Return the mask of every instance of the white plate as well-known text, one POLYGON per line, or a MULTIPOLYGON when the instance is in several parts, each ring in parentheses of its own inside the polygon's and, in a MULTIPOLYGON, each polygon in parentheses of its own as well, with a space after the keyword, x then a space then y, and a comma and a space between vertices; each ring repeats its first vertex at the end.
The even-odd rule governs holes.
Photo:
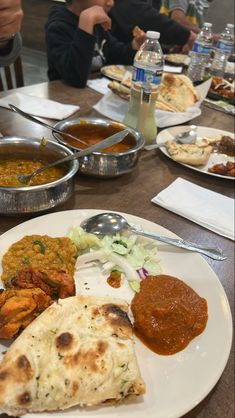
MULTIPOLYGON (((200 166, 194 166, 186 164, 180 163, 179 164, 183 165, 191 169, 208 175, 227 179, 234 180, 234 177, 231 177, 213 173, 208 172, 208 168, 216 164, 221 163, 226 164, 228 160, 234 162, 234 157, 229 156, 225 154, 212 153, 209 158, 207 164, 200 166)), ((189 126, 181 126, 177 127, 174 127, 166 129, 160 132, 157 137, 157 144, 163 144, 169 140, 173 140, 176 135, 189 129, 189 126)), ((222 130, 211 128, 199 126, 197 128, 198 137, 203 137, 218 138, 219 140, 220 135, 227 135, 234 138, 234 134, 230 132, 222 130)), ((165 147, 161 147, 160 150, 167 156, 173 160, 172 158, 168 153, 165 147)))
MULTIPOLYGON (((209 316, 206 330, 191 342, 186 349, 172 356, 162 356, 155 354, 146 348, 140 341, 136 340, 136 352, 141 372, 146 384, 146 395, 116 406, 104 406, 88 409, 73 408, 66 411, 57 411, 53 414, 47 412, 39 414, 27 414, 25 418, 44 418, 74 416, 94 418, 104 417, 109 418, 115 418, 120 417, 129 418, 133 415, 137 418, 174 418, 182 416, 194 407, 209 393, 220 377, 224 369, 230 352, 232 337, 232 323, 230 309, 226 295, 220 281, 204 259, 198 254, 176 248, 159 243, 158 248, 163 272, 177 277, 183 280, 188 284, 201 296, 207 299, 209 316)), ((0 259, 7 250, 9 246, 26 235, 37 234, 47 234, 51 236, 65 236, 71 226, 80 224, 83 219, 104 211, 92 210, 74 210, 49 214, 26 222, 12 229, 0 237, 0 259)), ((147 230, 154 231, 172 237, 176 236, 164 228, 146 220, 129 215, 124 214, 130 223, 140 225, 147 230)), ((1 339, 0 350, 4 351, 7 347, 1 339)))

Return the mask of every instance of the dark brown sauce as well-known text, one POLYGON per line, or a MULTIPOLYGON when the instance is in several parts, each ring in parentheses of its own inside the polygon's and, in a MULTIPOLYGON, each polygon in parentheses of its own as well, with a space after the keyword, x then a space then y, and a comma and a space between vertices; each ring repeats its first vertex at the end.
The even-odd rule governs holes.
POLYGON ((135 294, 131 306, 134 317, 134 329, 137 336, 146 346, 156 353, 164 355, 170 355, 178 352, 184 349, 192 339, 202 333, 206 326, 208 317, 207 306, 207 301, 199 296, 193 289, 177 278, 165 275, 150 276, 141 281, 140 292, 135 294))
MULTIPOLYGON (((123 127, 116 124, 110 124, 109 126, 105 126, 86 123, 84 120, 84 123, 80 122, 79 124, 70 126, 66 130, 66 132, 75 136, 81 139, 87 143, 87 146, 63 135, 63 139, 67 142, 72 146, 83 149, 96 143, 114 134, 123 130, 123 127)), ((136 143, 134 136, 132 134, 128 134, 123 141, 119 143, 105 149, 101 152, 117 153, 124 152, 129 150, 135 147, 136 143)))

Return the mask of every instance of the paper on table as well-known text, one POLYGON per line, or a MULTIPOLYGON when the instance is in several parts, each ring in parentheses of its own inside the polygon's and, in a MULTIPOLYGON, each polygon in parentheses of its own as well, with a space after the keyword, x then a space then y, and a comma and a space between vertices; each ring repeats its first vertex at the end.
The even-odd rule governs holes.
MULTIPOLYGON (((188 121, 193 119, 201 114, 200 106, 207 94, 211 83, 211 79, 206 81, 196 88, 200 95, 201 99, 192 107, 187 110, 187 112, 168 112, 157 109, 155 113, 157 126, 160 128, 182 124, 188 121)), ((103 97, 100 101, 93 106, 96 111, 107 117, 117 121, 122 122, 127 112, 129 103, 115 94, 111 92, 103 97)))
POLYGON ((35 116, 52 119, 61 120, 70 116, 74 113, 79 110, 79 106, 70 105, 66 105, 47 99, 34 96, 27 95, 20 93, 15 93, 6 96, 0 99, 0 106, 2 107, 9 108, 8 104, 12 104, 18 107, 22 110, 35 116))
POLYGON ((104 77, 97 79, 88 80, 87 85, 94 90, 105 95, 106 94, 110 92, 110 88, 109 90, 108 85, 110 82, 110 80, 104 77))
POLYGON ((174 182, 151 200, 152 202, 157 204, 200 225, 218 234, 234 240, 234 199, 222 195, 204 188, 181 178, 177 178, 174 182))

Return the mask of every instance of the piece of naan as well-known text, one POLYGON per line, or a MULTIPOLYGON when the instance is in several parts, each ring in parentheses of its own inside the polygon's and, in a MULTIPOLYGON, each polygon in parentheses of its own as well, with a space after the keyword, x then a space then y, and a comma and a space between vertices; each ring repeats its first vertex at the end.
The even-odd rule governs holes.
POLYGON ((128 304, 124 301, 118 299, 75 296, 60 300, 52 305, 30 324, 15 341, 4 356, 0 366, 0 411, 16 416, 29 412, 63 410, 76 405, 83 406, 90 406, 110 402, 118 402, 130 395, 140 395, 145 393, 145 386, 140 374, 134 350, 132 326, 127 315, 128 304))
POLYGON ((172 140, 166 141, 166 147, 167 151, 173 160, 185 164, 189 164, 195 166, 203 165, 207 163, 212 151, 212 146, 202 146, 195 144, 179 144, 172 140))

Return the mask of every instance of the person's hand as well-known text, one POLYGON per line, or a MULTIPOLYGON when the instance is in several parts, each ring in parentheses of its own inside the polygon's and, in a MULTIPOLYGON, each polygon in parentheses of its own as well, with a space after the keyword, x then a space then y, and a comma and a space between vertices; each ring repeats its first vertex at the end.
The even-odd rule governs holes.
POLYGON ((188 54, 188 53, 192 48, 196 38, 196 34, 192 31, 190 31, 190 35, 186 44, 183 46, 182 51, 183 54, 188 54))
POLYGON ((139 49, 143 43, 144 43, 147 38, 147 36, 145 32, 141 30, 139 30, 138 35, 133 38, 132 43, 132 48, 135 50, 139 50, 139 49))
POLYGON ((78 27, 83 30, 91 34, 93 33, 94 25, 99 24, 102 26, 105 31, 111 29, 111 20, 107 14, 101 6, 96 5, 82 11, 79 18, 79 23, 78 27))
POLYGON ((16 33, 20 31, 23 15, 23 11, 21 7, 21 0, 0 0, 0 47, 4 47, 12 36, 16 33))

